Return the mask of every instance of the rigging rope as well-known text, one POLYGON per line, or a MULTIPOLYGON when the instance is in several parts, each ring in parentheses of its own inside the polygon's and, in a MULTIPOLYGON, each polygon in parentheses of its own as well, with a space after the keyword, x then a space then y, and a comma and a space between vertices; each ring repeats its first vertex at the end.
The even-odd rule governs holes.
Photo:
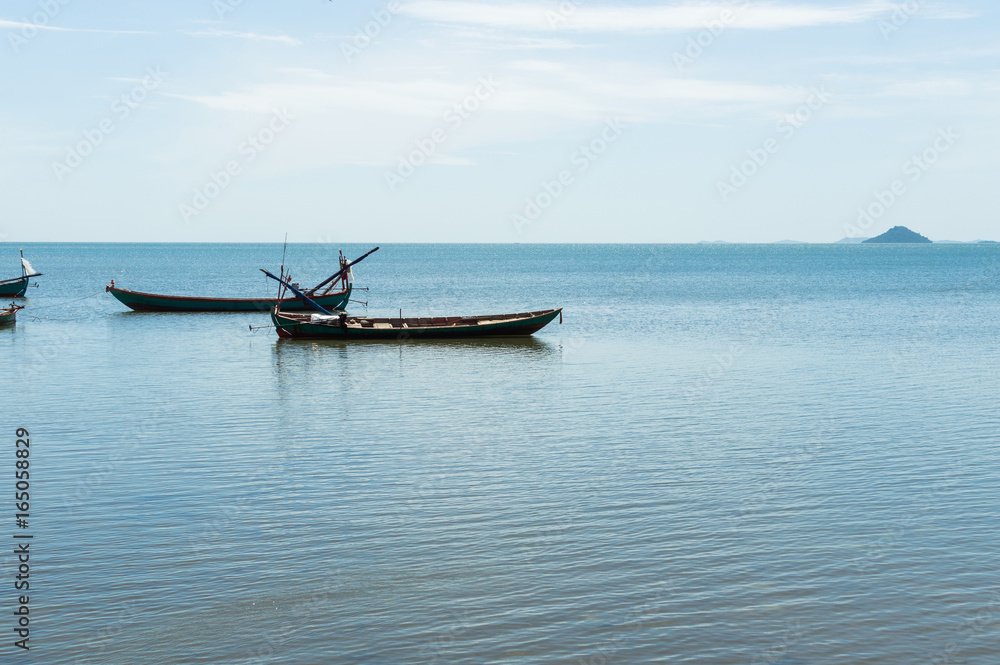
POLYGON ((31 312, 48 309, 55 307, 62 307, 66 305, 78 302, 102 295, 104 291, 103 289, 100 291, 90 295, 61 303, 57 303, 40 307, 32 307, 31 312))

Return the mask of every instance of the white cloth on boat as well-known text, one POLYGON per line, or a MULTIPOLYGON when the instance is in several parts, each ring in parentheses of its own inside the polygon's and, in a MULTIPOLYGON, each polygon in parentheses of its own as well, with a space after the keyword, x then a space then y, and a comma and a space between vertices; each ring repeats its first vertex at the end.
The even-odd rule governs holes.
POLYGON ((21 257, 21 261, 25 276, 33 276, 42 274, 34 270, 30 263, 25 258, 21 257))
POLYGON ((318 313, 312 313, 310 319, 310 323, 324 323, 339 322, 340 316, 336 314, 332 315, 326 315, 318 313))

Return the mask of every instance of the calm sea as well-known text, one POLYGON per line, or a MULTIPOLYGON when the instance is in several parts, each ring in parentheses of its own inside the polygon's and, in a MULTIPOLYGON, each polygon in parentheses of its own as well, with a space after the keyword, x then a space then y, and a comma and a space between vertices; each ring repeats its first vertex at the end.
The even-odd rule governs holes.
MULTIPOLYGON (((131 313, 104 291, 105 284, 168 294, 267 296, 275 290, 256 269, 281 264, 281 245, 26 244, 24 253, 42 273, 14 329, 0 329, 4 465, 12 469, 15 427, 31 431, 31 651, 16 653, 12 555, 4 553, 0 575, 0 662, 21 663, 403 664, 644 663, 911 665, 915 663, 995 664, 1000 653, 1000 340, 1000 245, 863 246, 385 245, 357 268, 356 313, 485 314, 565 307, 565 317, 528 340, 343 344, 278 340, 266 315, 131 313)), ((335 270, 338 246, 290 245, 286 262, 299 282, 315 283, 335 270)), ((13 473, 1 472, 0 493, 8 497, 1 538, 14 536, 13 473)), ((0 278, 18 274, 16 245, 0 244, 0 278)), ((371 247, 344 246, 351 258, 371 247)))

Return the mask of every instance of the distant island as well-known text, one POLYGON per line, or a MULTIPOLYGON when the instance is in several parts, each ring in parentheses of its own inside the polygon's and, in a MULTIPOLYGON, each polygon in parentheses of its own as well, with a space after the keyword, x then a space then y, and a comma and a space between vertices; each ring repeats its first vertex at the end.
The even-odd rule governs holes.
MULTIPOLYGON (((922 235, 912 231, 905 226, 896 226, 879 236, 873 238, 863 237, 846 237, 831 244, 854 244, 870 243, 887 244, 893 243, 916 244, 934 243, 939 244, 997 244, 997 241, 980 239, 968 241, 942 240, 933 241, 922 235)), ((741 244, 763 244, 786 245, 811 244, 830 244, 832 243, 824 242, 819 243, 799 241, 791 239, 783 240, 766 242, 758 241, 746 241, 732 242, 723 240, 701 241, 697 244, 716 245, 741 244)))
POLYGON ((875 243, 931 243, 932 241, 926 237, 910 230, 902 226, 893 227, 883 234, 863 241, 864 244, 875 243))

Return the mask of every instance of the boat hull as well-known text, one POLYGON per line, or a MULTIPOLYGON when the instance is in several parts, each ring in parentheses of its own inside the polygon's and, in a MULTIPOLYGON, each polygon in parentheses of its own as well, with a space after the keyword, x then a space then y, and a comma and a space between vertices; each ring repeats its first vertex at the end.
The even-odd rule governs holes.
POLYGON ((308 314, 288 314, 272 309, 271 317, 279 336, 288 339, 386 340, 433 339, 446 339, 532 335, 562 314, 561 308, 527 313, 471 317, 432 317, 416 319, 387 319, 347 318, 344 325, 336 323, 312 323, 308 314))
POLYGON ((0 309, 0 327, 5 326, 14 325, 16 322, 16 312, 23 307, 13 307, 8 309, 0 309))
POLYGON ((29 277, 25 277, 18 279, 6 280, 0 284, 0 298, 11 297, 23 297, 29 284, 29 277))
MULTIPOLYGON (((262 299, 208 298, 161 295, 130 291, 109 286, 105 289, 123 304, 135 311, 158 312, 265 312, 273 308, 278 302, 276 298, 262 299)), ((323 295, 313 296, 312 299, 328 310, 341 310, 348 304, 351 288, 344 291, 323 295)), ((296 299, 281 299, 281 309, 288 311, 306 311, 308 306, 296 299)))

